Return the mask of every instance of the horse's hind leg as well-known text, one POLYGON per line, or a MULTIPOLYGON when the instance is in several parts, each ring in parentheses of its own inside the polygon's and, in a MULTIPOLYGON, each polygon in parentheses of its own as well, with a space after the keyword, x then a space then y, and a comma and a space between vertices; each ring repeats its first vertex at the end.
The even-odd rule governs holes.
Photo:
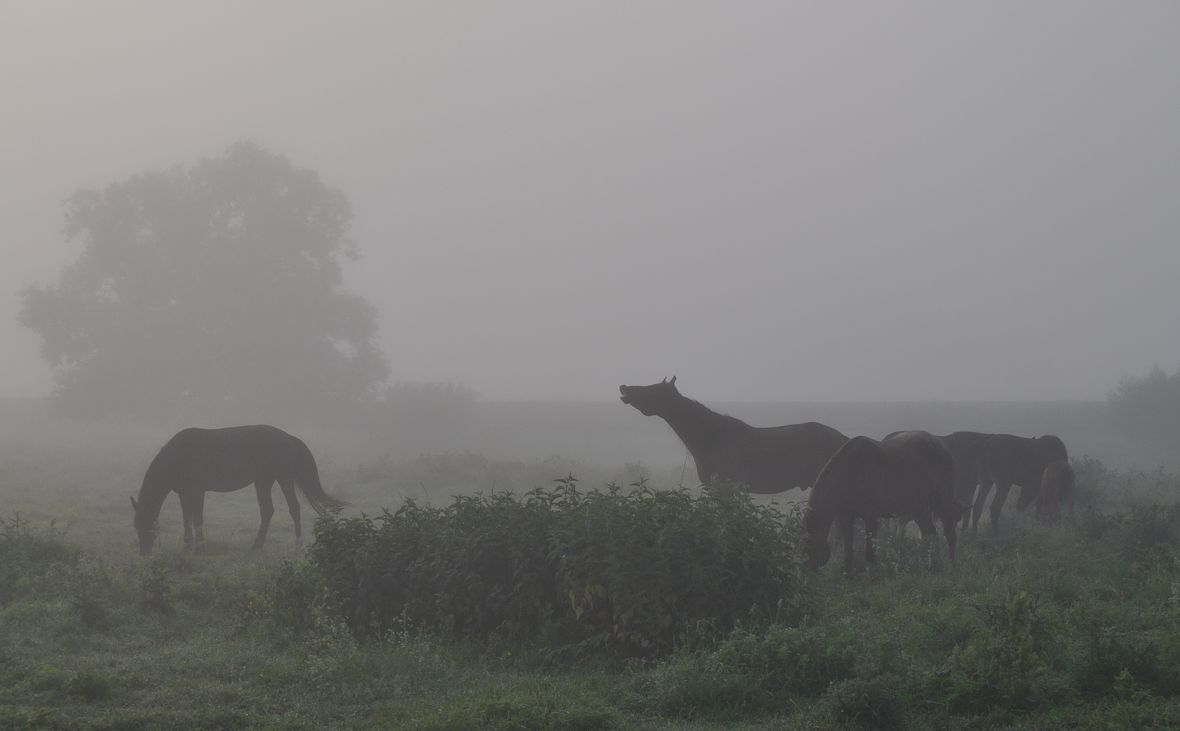
POLYGON ((991 523, 991 530, 994 535, 998 535, 999 529, 999 517, 1009 492, 1011 488, 1011 484, 996 484, 996 493, 990 505, 991 523))
POLYGON ((918 526, 922 537, 922 543, 924 551, 929 555, 930 551, 931 541, 936 535, 934 523, 929 512, 920 511, 914 518, 915 522, 918 526))
POLYGON ((294 526, 295 540, 297 548, 302 546, 301 533, 301 509, 295 491, 294 479, 288 478, 279 481, 280 487, 287 502, 294 526))
POLYGON ((958 514, 952 511, 943 514, 941 520, 943 527, 943 532, 948 545, 949 557, 952 564, 956 562, 956 552, 957 536, 956 532, 958 524, 958 514), (950 519, 951 514, 955 516, 954 519, 950 519))
POLYGON ((256 490, 260 513, 260 528, 253 546, 255 550, 260 549, 264 542, 274 510, 271 492, 274 480, 266 479, 259 479, 255 483, 256 490))

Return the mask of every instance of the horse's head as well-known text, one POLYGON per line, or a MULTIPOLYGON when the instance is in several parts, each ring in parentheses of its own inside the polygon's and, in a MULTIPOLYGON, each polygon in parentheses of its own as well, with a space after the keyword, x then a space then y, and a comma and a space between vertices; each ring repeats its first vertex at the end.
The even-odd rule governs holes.
POLYGON ((1036 498, 1036 515, 1043 520, 1053 521, 1059 516, 1062 505, 1072 503, 1076 485, 1076 477, 1073 468, 1065 461, 1056 461, 1049 464, 1043 473, 1041 488, 1036 498))
POLYGON ((1018 510, 1023 510, 1041 499, 1041 494, 1047 489, 1054 492, 1057 488, 1056 482, 1064 473, 1060 471, 1061 464, 1073 474, 1068 464, 1068 454, 1063 441, 1055 435, 1045 435, 1032 439, 1030 450, 1025 459, 1031 459, 1031 464, 1025 463, 1031 468, 1043 470, 1039 485, 1024 485, 1017 505, 1018 510))
POLYGON ((619 389, 622 403, 633 406, 646 416, 666 414, 671 405, 681 397, 675 386, 676 379, 674 375, 670 380, 666 378, 659 383, 643 386, 635 386, 621 385, 619 389))
POLYGON ((153 547, 158 531, 155 518, 149 516, 147 510, 142 510, 133 496, 131 500, 134 512, 134 523, 138 536, 140 555, 145 556, 149 555, 153 547))
POLYGON ((1064 442, 1058 437, 1054 435, 1043 435, 1032 440, 1034 451, 1046 464, 1057 461, 1068 461, 1068 454, 1064 442))

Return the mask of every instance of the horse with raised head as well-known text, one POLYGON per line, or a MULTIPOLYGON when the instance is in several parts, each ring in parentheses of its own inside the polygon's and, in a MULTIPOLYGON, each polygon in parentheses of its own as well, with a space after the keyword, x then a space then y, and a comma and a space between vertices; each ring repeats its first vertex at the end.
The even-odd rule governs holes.
POLYGON ((814 568, 824 565, 830 557, 828 538, 832 524, 836 522, 843 539, 846 570, 851 571, 854 563, 853 528, 856 518, 862 520, 865 528, 865 561, 870 564, 874 559, 873 542, 879 519, 893 517, 916 521, 925 540, 935 535, 934 516, 941 522, 951 561, 955 560, 956 526, 963 509, 955 498, 955 468, 952 455, 941 439, 923 431, 899 432, 880 442, 862 436, 851 439, 836 452, 822 469, 812 489, 804 517, 808 564, 814 568))
POLYGON ((741 482, 751 493, 774 494, 796 487, 808 489, 830 456, 846 442, 847 438, 837 430, 817 422, 771 427, 754 427, 734 417, 717 413, 678 392, 674 377, 646 386, 620 386, 621 401, 648 416, 659 416, 669 424, 693 457, 700 483, 741 482))
POLYGON ((994 485, 995 495, 990 505, 992 534, 998 534, 1000 514, 1012 485, 1019 485, 1022 489, 1016 508, 1023 510, 1036 501, 1039 493, 1047 492, 1053 495, 1063 495, 1072 491, 1072 485, 1062 485, 1063 480, 1072 480, 1072 470, 1063 469, 1060 465, 1068 466, 1068 455, 1063 440, 1053 435, 1027 438, 1006 434, 988 434, 985 471, 990 480, 982 484, 975 498, 972 513, 972 530, 976 531, 988 495, 994 485))
POLYGON ((157 518, 169 492, 178 493, 183 517, 185 547, 203 544, 203 506, 206 492, 233 492, 254 483, 259 504, 261 523, 254 545, 255 550, 263 545, 274 510, 271 495, 273 484, 278 481, 293 520, 297 546, 301 543, 300 506, 295 493, 297 487, 315 511, 321 515, 344 504, 323 491, 314 457, 303 441, 273 426, 255 425, 213 429, 188 428, 177 433, 160 450, 147 469, 138 497, 131 500, 135 513, 134 523, 142 556, 151 552, 157 533, 157 518))

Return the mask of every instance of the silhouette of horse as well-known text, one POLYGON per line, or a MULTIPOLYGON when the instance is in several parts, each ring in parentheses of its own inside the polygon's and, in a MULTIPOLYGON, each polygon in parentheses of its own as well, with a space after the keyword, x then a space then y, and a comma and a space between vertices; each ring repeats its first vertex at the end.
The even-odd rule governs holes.
POLYGON ((1073 468, 1066 462, 1056 461, 1047 465, 1042 481, 1042 485, 1036 497, 1036 514, 1041 520, 1051 523, 1059 519, 1063 507, 1072 514, 1076 497, 1076 478, 1073 468))
POLYGON ((184 543, 189 547, 203 543, 203 508, 206 491, 233 492, 254 483, 257 493, 261 523, 254 545, 255 550, 263 544, 274 509, 270 492, 275 481, 279 483, 293 519, 297 546, 301 543, 300 506, 295 494, 296 485, 319 515, 343 504, 323 491, 314 457, 303 441, 273 426, 254 425, 214 429, 187 428, 177 433, 160 450, 147 469, 137 500, 132 498, 141 555, 149 555, 157 534, 157 519, 168 492, 176 492, 180 500, 184 525, 184 543))
MULTIPOLYGON (((939 437, 951 453, 955 468, 955 499, 961 506, 972 506, 978 484, 992 484, 986 468, 986 453, 989 434, 969 431, 959 431, 939 437)), ((962 521, 964 530, 968 527, 971 516, 971 510, 967 509, 963 511, 962 521)), ((886 440, 906 432, 898 431, 885 436, 886 440)))
POLYGON ((964 507, 955 500, 955 468, 952 454, 939 438, 921 430, 897 433, 879 442, 863 436, 853 438, 835 453, 821 471, 810 494, 804 518, 808 563, 813 569, 823 565, 831 558, 828 537, 833 521, 838 525, 844 544, 846 570, 851 571, 853 564, 853 524, 858 517, 863 521, 865 529, 865 561, 870 564, 874 559, 873 542, 880 518, 896 517, 916 521, 925 540, 935 535, 934 516, 942 523, 951 561, 955 560, 956 526, 964 507))
POLYGON ((1005 434, 988 435, 986 454, 985 476, 976 495, 972 513, 972 530, 977 531, 984 504, 993 486, 996 492, 990 506, 992 534, 999 534, 999 517, 1012 485, 1018 485, 1023 489, 1016 508, 1023 510, 1035 502, 1040 492, 1047 491, 1056 496, 1072 492, 1072 487, 1060 483, 1072 477, 1072 471, 1059 468, 1047 469, 1054 464, 1068 465, 1068 456, 1065 445, 1060 438, 1049 434, 1031 439, 1005 434))
MULTIPOLYGON (((963 506, 972 506, 976 491, 979 484, 990 484, 992 480, 987 471, 986 457, 989 434, 967 431, 958 431, 940 437, 952 455, 955 467, 955 499, 963 506)), ((963 529, 967 529, 971 514, 970 508, 963 511, 963 529)))
POLYGON ((753 493, 774 494, 796 487, 807 490, 831 455, 848 440, 846 436, 828 426, 815 422, 765 428, 754 427, 734 417, 717 413, 679 393, 673 379, 645 386, 620 386, 621 402, 632 406, 645 415, 661 417, 671 426, 694 458, 698 477, 702 484, 741 482, 753 493))

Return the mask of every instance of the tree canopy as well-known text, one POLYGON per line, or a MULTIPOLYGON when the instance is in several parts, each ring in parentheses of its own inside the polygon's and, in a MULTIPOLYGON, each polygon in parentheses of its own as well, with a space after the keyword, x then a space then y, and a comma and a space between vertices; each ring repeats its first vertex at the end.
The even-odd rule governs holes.
POLYGON ((1173 443, 1180 437, 1180 370, 1170 376, 1156 365, 1144 378, 1124 378, 1117 390, 1108 396, 1108 406, 1111 417, 1120 428, 1135 437, 1145 439, 1156 444, 1173 443))
POLYGON ((375 343, 377 311, 367 300, 343 290, 341 259, 358 257, 357 243, 348 238, 352 211, 344 194, 324 184, 318 175, 252 143, 238 143, 217 158, 139 175, 98 190, 80 190, 65 202, 66 236, 83 244, 78 259, 63 269, 57 284, 26 289, 19 319, 42 337, 42 354, 55 370, 55 403, 69 413, 92 415, 165 416, 172 415, 289 415, 345 406, 375 394, 387 375, 387 364, 375 343))

